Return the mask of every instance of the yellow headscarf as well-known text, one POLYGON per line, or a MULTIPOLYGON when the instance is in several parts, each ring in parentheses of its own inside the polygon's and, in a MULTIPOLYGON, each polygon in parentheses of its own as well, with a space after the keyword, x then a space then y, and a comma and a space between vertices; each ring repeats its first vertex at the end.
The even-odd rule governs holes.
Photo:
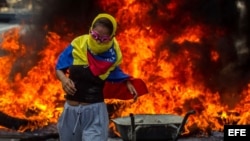
POLYGON ((110 20, 113 26, 113 33, 112 31, 111 38, 113 35, 114 37, 117 29, 117 23, 115 19, 112 15, 105 13, 100 13, 102 14, 98 14, 97 17, 96 16, 92 23, 91 27, 91 31, 92 29, 94 24, 97 20, 98 19, 102 18, 106 18, 110 20))
MULTIPOLYGON (((102 53, 108 50, 112 45, 114 41, 113 38, 112 39, 112 40, 106 43, 98 43, 95 39, 94 40, 92 36, 89 36, 88 43, 88 47, 93 53, 98 54, 102 53)), ((113 26, 113 31, 110 37, 113 37, 114 37, 117 29, 117 23, 114 17, 109 14, 103 13, 99 14, 98 14, 93 21, 90 29, 91 31, 93 28, 93 26, 98 19, 102 18, 106 18, 110 20, 113 26)))

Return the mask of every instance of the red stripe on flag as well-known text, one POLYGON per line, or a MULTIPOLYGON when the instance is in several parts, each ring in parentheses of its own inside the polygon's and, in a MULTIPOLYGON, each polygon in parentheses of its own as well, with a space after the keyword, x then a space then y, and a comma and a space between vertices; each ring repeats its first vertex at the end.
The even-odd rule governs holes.
MULTIPOLYGON (((126 100, 133 99, 133 96, 129 91, 127 87, 126 82, 106 82, 105 85, 103 92, 104 94, 104 98, 107 99, 115 99, 126 100)), ((144 95, 148 93, 148 90, 146 85, 143 80, 138 78, 135 78, 130 80, 131 82, 134 86, 138 94, 138 96, 140 96, 144 95)))

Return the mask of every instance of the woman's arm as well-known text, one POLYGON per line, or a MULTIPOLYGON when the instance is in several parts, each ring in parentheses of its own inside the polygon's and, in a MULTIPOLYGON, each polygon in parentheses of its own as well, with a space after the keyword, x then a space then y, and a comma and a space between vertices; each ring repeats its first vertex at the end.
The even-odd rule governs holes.
POLYGON ((68 94, 73 95, 75 95, 74 94, 76 90, 75 86, 72 80, 70 80, 66 74, 67 69, 72 65, 73 61, 72 50, 73 52, 73 47, 70 43, 67 48, 65 48, 61 54, 60 54, 56 64, 56 71, 55 69, 56 76, 61 82, 63 90, 68 94))
POLYGON ((74 95, 76 91, 76 89, 73 81, 67 77, 63 70, 56 70, 56 75, 59 81, 60 79, 62 86, 63 89, 67 94, 74 95))
POLYGON ((128 89, 133 96, 134 101, 136 101, 138 97, 138 94, 135 88, 129 79, 128 81, 127 79, 126 84, 128 89))

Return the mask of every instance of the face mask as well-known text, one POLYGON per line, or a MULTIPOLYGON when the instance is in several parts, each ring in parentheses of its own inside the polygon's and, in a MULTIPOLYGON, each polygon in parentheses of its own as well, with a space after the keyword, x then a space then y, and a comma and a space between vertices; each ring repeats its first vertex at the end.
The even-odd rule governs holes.
POLYGON ((93 20, 92 25, 90 29, 91 32, 92 30, 93 26, 96 20, 103 17, 107 18, 112 22, 113 26, 113 31, 110 37, 110 40, 106 42, 101 42, 99 41, 102 40, 99 37, 94 37, 96 36, 91 35, 91 33, 89 35, 88 42, 87 40, 88 46, 88 47, 94 54, 98 54, 102 53, 106 51, 110 48, 111 48, 111 47, 113 43, 113 38, 115 35, 116 30, 117 26, 117 25, 116 21, 114 17, 110 15, 105 13, 100 13, 102 14, 98 14, 98 16, 93 20), (95 40, 97 39, 100 39, 100 40, 95 40))
POLYGON ((96 40, 90 35, 89 34, 88 43, 87 41, 88 47, 91 51, 92 52, 95 54, 99 54, 104 52, 111 48, 112 44, 113 44, 113 40, 109 40, 108 42, 101 43, 103 42, 98 42, 98 40, 96 40))

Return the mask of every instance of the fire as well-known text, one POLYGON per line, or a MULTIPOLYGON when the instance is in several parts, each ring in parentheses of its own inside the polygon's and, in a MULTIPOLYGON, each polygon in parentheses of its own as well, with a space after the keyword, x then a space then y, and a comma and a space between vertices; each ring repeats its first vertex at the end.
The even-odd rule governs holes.
MULTIPOLYGON (((37 124, 32 127, 27 128, 35 128, 47 125, 48 124, 57 122, 58 115, 61 113, 62 109, 58 104, 63 98, 62 91, 58 82, 55 78, 53 70, 57 54, 59 50, 57 47, 59 42, 61 46, 67 45, 62 41, 60 41, 60 37, 54 33, 49 33, 46 38, 48 43, 45 50, 41 51, 38 55, 42 57, 42 60, 39 61, 36 66, 30 69, 26 75, 22 77, 21 70, 17 70, 21 72, 16 73, 13 80, 10 80, 10 75, 14 68, 15 69, 13 64, 17 63, 20 56, 27 55, 25 48, 19 41, 20 35, 22 28, 15 28, 3 34, 1 45, 2 48, 8 51, 7 55, 1 57, 1 63, 3 67, 1 69, 1 107, 0 111, 8 114, 8 115, 37 122, 37 124)), ((21 67, 25 68, 28 62, 22 62, 21 67)))
MULTIPOLYGON (((124 60, 121 67, 128 73, 135 77, 141 77, 146 83, 150 93, 140 97, 137 102, 106 99, 107 104, 115 104, 119 105, 115 112, 110 116, 113 118, 120 116, 128 116, 129 113, 140 114, 146 113, 153 114, 163 114, 168 113, 177 114, 183 116, 190 110, 195 110, 197 113, 189 118, 186 128, 187 134, 196 128, 202 131, 212 130, 223 131, 223 124, 250 124, 250 116, 248 110, 250 106, 250 84, 246 85, 240 95, 239 102, 232 107, 227 104, 229 103, 222 102, 221 93, 210 89, 206 86, 204 79, 211 79, 205 77, 198 71, 199 61, 205 57, 202 55, 203 49, 208 53, 206 54, 209 61, 217 63, 221 57, 215 46, 214 40, 226 35, 226 31, 218 28, 203 24, 194 22, 191 17, 183 18, 180 22, 167 25, 162 25, 154 19, 150 18, 149 14, 154 15, 160 21, 172 21, 175 14, 178 14, 178 8, 181 4, 179 1, 159 2, 155 0, 152 5, 146 2, 128 1, 119 2, 107 0, 99 1, 99 4, 106 11, 114 14, 118 21, 120 30, 116 37, 120 44, 123 54, 124 60), (183 23, 190 23, 194 24, 183 27, 183 23), (208 40, 210 44, 204 45, 208 40), (158 5, 158 9, 154 7, 158 5), (182 24, 179 26, 175 24, 182 24)), ((30 54, 33 50, 26 50, 33 48, 19 42, 22 34, 25 34, 25 27, 10 29, 2 35, 1 48, 8 53, 0 57, 0 62, 2 66, 0 70, 0 88, 1 96, 0 111, 12 116, 33 121, 37 124, 25 128, 33 129, 57 122, 58 117, 62 111, 62 105, 64 101, 61 85, 54 75, 55 63, 58 55, 67 45, 73 36, 69 35, 65 38, 54 32, 48 32, 45 39, 47 43, 37 55, 40 59, 25 73, 21 72, 32 60, 28 59, 21 63, 19 59, 30 54), (15 70, 16 65, 20 65, 21 70, 15 70)))

